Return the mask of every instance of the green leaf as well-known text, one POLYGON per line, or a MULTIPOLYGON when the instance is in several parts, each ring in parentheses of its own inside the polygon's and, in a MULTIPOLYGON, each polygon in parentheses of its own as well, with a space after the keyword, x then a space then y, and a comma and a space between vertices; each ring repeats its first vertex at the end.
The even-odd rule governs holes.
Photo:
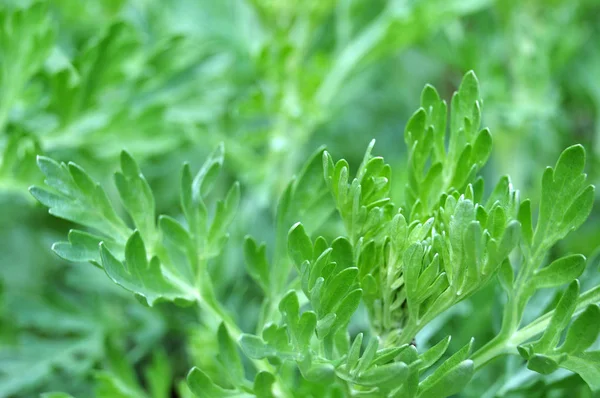
POLYGON ((206 196, 211 191, 223 165, 224 159, 224 146, 222 142, 208 157, 194 178, 192 184, 192 192, 194 200, 197 201, 201 198, 206 196))
POLYGON ((196 300, 191 294, 176 287, 162 274, 159 258, 154 257, 149 261, 147 260, 145 247, 139 232, 134 232, 127 242, 125 250, 125 263, 119 261, 108 249, 102 242, 100 245, 100 250, 103 268, 109 277, 117 284, 145 298, 150 307, 158 300, 162 299, 171 300, 182 299, 190 301, 196 300))
POLYGON ((403 259, 404 265, 404 277, 406 288, 406 293, 410 310, 413 317, 418 317, 417 309, 419 304, 416 300, 419 285, 418 280, 422 265, 424 250, 423 246, 419 243, 415 243, 408 248, 404 253, 403 259))
POLYGON ((359 359, 362 346, 363 337, 363 333, 359 333, 355 338, 353 342, 347 355, 346 364, 346 368, 349 372, 353 370, 357 364, 359 359))
POLYGON ((224 323, 221 323, 219 327, 217 335, 219 350, 218 358, 231 381, 236 385, 242 385, 245 379, 244 374, 244 370, 241 359, 238 352, 237 346, 231 338, 224 323))
POLYGON ((591 212, 594 198, 594 190, 593 186, 586 184, 586 176, 583 172, 585 161, 585 149, 580 145, 574 145, 563 151, 554 169, 547 167, 542 179, 542 193, 538 221, 534 235, 534 244, 548 247, 571 231, 579 227, 591 212))
POLYGON ((100 252, 98 249, 100 242, 102 242, 109 247, 122 252, 123 248, 118 245, 111 240, 85 232, 77 230, 70 230, 68 236, 68 242, 58 242, 53 244, 52 249, 57 255, 66 260, 74 262, 91 262, 99 267, 101 262, 100 256, 100 252))
POLYGON ((115 182, 122 201, 125 208, 132 218, 135 226, 141 232, 145 239, 153 239, 155 227, 155 200, 151 188, 142 174, 133 158, 125 151, 121 151, 121 165, 122 173, 117 172, 115 175, 115 182))
POLYGON ((275 382, 275 378, 270 372, 262 371, 257 374, 254 382, 253 391, 257 398, 274 398, 272 390, 273 385, 275 382))
POLYGON ((231 397, 236 395, 234 391, 224 389, 218 386, 203 372, 199 368, 195 367, 191 369, 186 378, 188 386, 195 396, 201 398, 220 398, 231 397))
POLYGON ((190 230, 196 241, 204 240, 206 238, 207 228, 207 210, 202 198, 198 196, 194 198, 193 185, 193 180, 189 164, 185 163, 182 169, 181 184, 180 203, 188 225, 190 230))
POLYGON ((445 397, 462 390, 471 378, 474 371, 473 361, 467 359, 470 354, 474 339, 471 339, 469 343, 462 348, 445 361, 430 375, 420 383, 419 388, 418 396, 423 398, 428 397, 445 397))
POLYGON ((559 349, 560 352, 570 354, 577 354, 582 352, 591 346, 596 340, 600 331, 600 307, 596 304, 592 304, 587 307, 582 314, 578 316, 569 328, 563 345, 559 349))
POLYGON ((322 318, 318 320, 316 327, 316 332, 319 339, 323 339, 330 333, 335 322, 337 317, 335 313, 329 313, 322 318))
POLYGON ((242 334, 240 338, 240 345, 242 349, 247 356, 251 358, 258 359, 262 359, 268 357, 277 356, 277 351, 271 347, 266 344, 260 337, 252 335, 246 334, 242 334))
POLYGON ((336 308, 340 302, 340 297, 344 297, 353 286, 358 274, 358 268, 354 267, 350 267, 340 272, 328 281, 325 282, 324 293, 321 299, 320 311, 321 311, 325 314, 332 312, 336 308))
POLYGON ((286 230, 292 222, 301 221, 309 234, 313 232, 326 221, 335 209, 334 204, 329 197, 326 180, 323 177, 323 167, 322 160, 325 152, 324 147, 320 147, 307 159, 293 184, 291 196, 292 196, 291 203, 292 207, 286 216, 289 224, 285 225, 286 230))
POLYGON ((532 224, 531 203, 529 199, 525 199, 520 205, 518 213, 518 219, 521 224, 521 228, 524 240, 527 245, 531 247, 533 240, 533 228, 532 224))
MULTIPOLYGON (((426 379, 419 385, 418 394, 418 398, 425 398, 429 397, 434 398, 441 398, 450 396, 462 391, 472 378, 474 371, 474 364, 472 360, 464 360, 446 371, 445 373, 439 375, 429 383, 428 381, 431 377, 431 376, 426 379)), ((434 374, 438 373, 437 369, 434 374)))
POLYGON ((381 365, 386 364, 395 360, 398 355, 406 349, 408 345, 402 345, 398 347, 391 347, 378 350, 373 361, 372 360, 372 365, 381 365))
POLYGON ((264 292, 269 293, 270 291, 270 278, 269 265, 266 252, 266 246, 264 243, 258 246, 253 238, 247 235, 244 240, 244 256, 247 266, 248 272, 253 279, 261 286, 264 292))
POLYGON ((580 276, 583 272, 586 266, 586 258, 582 255, 577 254, 563 257, 554 261, 549 265, 536 271, 531 280, 531 284, 538 288, 547 288, 559 286, 569 283, 580 276))
POLYGON ((49 213, 57 217, 81 224, 116 239, 122 239, 129 236, 130 231, 123 221, 118 217, 102 187, 94 182, 82 168, 72 163, 67 167, 64 163, 60 164, 51 159, 39 156, 37 160, 39 168, 46 176, 45 182, 52 190, 43 189, 35 186, 30 188, 30 193, 41 203, 49 208, 49 213))
POLYGON ((158 349, 153 353, 151 362, 144 370, 144 380, 145 380, 152 398, 166 398, 170 397, 173 380, 173 370, 168 355, 164 349, 158 349))
POLYGON ((425 352, 418 357, 422 362, 421 366, 420 371, 423 371, 427 369, 438 361, 446 351, 450 343, 451 337, 452 336, 448 336, 442 340, 425 352))
POLYGON ((196 247, 188 231, 176 220, 168 216, 162 215, 159 218, 159 226, 162 234, 164 247, 166 248, 169 259, 168 265, 173 272, 189 284, 193 286, 195 282, 195 277, 198 266, 197 261, 198 255, 196 251, 196 247))
POLYGON ((227 230, 232 223, 236 214, 240 200, 240 188, 239 183, 235 182, 231 187, 226 196, 224 201, 218 201, 216 212, 209 229, 207 237, 207 252, 204 256, 208 258, 213 257, 219 253, 226 240, 228 237, 227 230))
POLYGON ((363 386, 385 388, 383 387, 392 388, 397 388, 403 384, 408 374, 408 368, 406 364, 401 362, 397 362, 379 366, 375 366, 365 372, 359 373, 357 378, 355 379, 356 383, 363 386))
POLYGON ((379 345, 379 338, 375 337, 372 337, 367 345, 363 354, 359 360, 357 365, 353 373, 359 376, 369 368, 377 352, 379 345))
POLYGON ((345 327, 350 321, 351 316, 356 312, 361 301, 362 295, 362 289, 355 289, 346 295, 341 301, 335 310, 336 318, 331 330, 336 331, 340 328, 345 327))
POLYGON ((535 353, 545 353, 554 348, 557 344, 563 331, 569 323, 576 306, 579 293, 579 280, 574 280, 566 290, 558 303, 555 309, 552 317, 540 340, 533 344, 535 353))
POLYGON ((509 259, 505 259, 502 263, 499 270, 498 275, 499 280, 501 285, 505 291, 510 292, 512 291, 514 279, 514 271, 509 259))
POLYGON ((535 371, 541 374, 546 375, 551 374, 559 368, 559 364, 554 359, 542 354, 533 354, 529 359, 527 365, 528 369, 535 371))
POLYGON ((317 325, 317 316, 315 312, 311 311, 305 311, 300 317, 298 324, 297 338, 299 345, 301 349, 305 349, 309 347, 311 338, 312 338, 316 331, 317 325))
POLYGON ((313 247, 312 242, 303 227, 301 223, 296 223, 291 228, 288 234, 288 248, 290 256, 297 268, 305 261, 312 261, 313 257, 313 247))
POLYGON ((332 248, 328 248, 324 250, 314 262, 311 267, 306 291, 311 291, 314 287, 318 279, 318 278, 322 277, 323 271, 330 263, 330 256, 333 250, 332 248))
POLYGON ((326 363, 321 364, 314 364, 303 374, 306 379, 310 381, 320 383, 333 381, 335 374, 335 369, 332 364, 326 363))
POLYGON ((144 398, 143 393, 136 389, 132 389, 130 385, 123 383, 121 379, 116 375, 104 372, 100 372, 95 375, 96 382, 95 389, 95 396, 99 398, 144 398))
POLYGON ((583 380, 589 385, 590 389, 594 392, 600 391, 600 351, 594 351, 579 354, 577 355, 570 355, 561 363, 561 367, 565 368, 580 375, 583 380))

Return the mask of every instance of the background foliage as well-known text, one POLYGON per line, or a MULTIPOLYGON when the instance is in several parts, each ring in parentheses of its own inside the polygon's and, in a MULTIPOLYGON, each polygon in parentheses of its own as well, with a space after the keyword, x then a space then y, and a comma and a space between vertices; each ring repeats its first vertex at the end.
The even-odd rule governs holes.
MULTIPOLYGON (((27 188, 44 180, 34 160, 39 154, 81 165, 98 181, 110 182, 124 148, 136 158, 154 192, 158 214, 179 214, 179 168, 184 160, 196 171, 219 143, 226 145, 223 174, 208 199, 224 197, 233 181, 241 181, 240 205, 224 251, 208 263, 217 297, 231 310, 243 331, 253 331, 260 314, 261 288, 243 271, 242 239, 247 233, 275 248, 275 206, 287 183, 317 148, 325 144, 329 152, 357 167, 371 138, 378 140, 375 151, 391 165, 395 181, 403 181, 407 174, 403 131, 425 83, 433 83, 447 101, 467 70, 476 70, 484 103, 483 124, 491 129, 494 145, 490 160, 481 173, 493 182, 502 174, 511 174, 512 184, 538 205, 542 172, 566 146, 580 142, 587 150, 590 183, 597 183, 600 172, 600 26, 598 1, 429 0, 425 1, 375 0, 280 1, 268 0, 116 0, 27 2, 8 0, 0 4, 0 224, 0 397, 27 397, 58 390, 78 396, 113 396, 113 374, 137 396, 163 397, 174 390, 193 365, 219 373, 214 364, 216 327, 198 328, 196 310, 164 303, 154 312, 107 279, 98 268, 59 259, 49 248, 73 225, 52 217, 28 195, 27 188), (136 374, 150 393, 143 393, 136 374)), ((482 342, 492 337, 501 322, 500 287, 491 285, 454 308, 419 334, 416 345, 426 347, 452 334, 449 352, 456 352, 473 336, 482 342)), ((525 369, 521 357, 486 367, 460 396, 481 397, 492 384, 491 396, 560 396, 567 388, 585 397, 587 385, 567 372, 543 376, 525 369)), ((583 289, 598 283, 598 205, 589 221, 553 249, 550 260, 575 252, 589 257, 583 289)), ((554 297, 539 293, 525 314, 547 306, 554 297)), ((340 227, 334 221, 320 227, 324 235, 335 237, 340 227)), ((391 197, 403 203, 404 183, 393 184, 391 197)))

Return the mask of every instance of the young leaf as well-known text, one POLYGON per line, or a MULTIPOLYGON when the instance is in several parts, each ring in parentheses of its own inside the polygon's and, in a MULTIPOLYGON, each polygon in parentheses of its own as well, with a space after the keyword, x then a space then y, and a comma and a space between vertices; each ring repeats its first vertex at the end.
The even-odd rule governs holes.
POLYGON ((127 242, 125 250, 125 262, 118 261, 115 257, 103 243, 100 244, 100 250, 103 267, 109 277, 117 284, 145 298, 150 307, 159 299, 165 299, 170 300, 181 299, 193 301, 194 297, 186 291, 180 289, 166 279, 162 273, 159 260, 155 256, 148 262, 144 243, 139 232, 134 232, 127 242))
POLYGON ((142 234, 144 238, 151 241, 154 237, 155 223, 155 200, 151 189, 141 172, 134 159, 125 151, 121 151, 121 166, 122 172, 115 173, 115 182, 125 208, 132 218, 136 227, 142 234))
POLYGON ((276 356, 277 352, 271 347, 266 344, 260 337, 252 335, 247 334, 243 334, 240 338, 240 345, 245 354, 249 357, 256 359, 260 359, 272 356, 276 356))
POLYGON ((130 235, 130 230, 117 215, 109 201, 107 195, 100 185, 93 182, 83 169, 72 163, 68 165, 60 164, 51 159, 39 156, 38 165, 46 177, 45 183, 54 191, 46 190, 35 186, 30 188, 31 194, 44 205, 49 208, 49 213, 53 215, 94 229, 115 239, 122 239, 130 235))
POLYGON ((580 375, 582 379, 586 382, 592 391, 596 392, 600 391, 600 351, 594 351, 568 356, 561 364, 561 366, 580 375))
POLYGON ((474 371, 473 361, 467 359, 470 354, 474 339, 471 339, 469 343, 462 348, 445 361, 430 375, 419 384, 418 397, 445 397, 462 390, 471 378, 474 371))
POLYGON ((375 366, 368 370, 359 374, 356 379, 356 383, 367 387, 379 387, 380 389, 387 388, 397 388, 403 384, 408 374, 408 368, 406 364, 402 362, 394 362, 392 363, 380 366, 375 366))
POLYGON ((580 255, 570 255, 556 260, 546 267, 537 270, 532 278, 531 283, 537 288, 546 288, 560 286, 569 283, 580 276, 584 271, 586 264, 586 260, 584 256, 580 255))
POLYGON ((572 315, 576 305, 579 294, 579 280, 574 280, 566 290, 558 303, 549 324, 543 334, 540 340, 533 345, 534 351, 537 353, 545 353, 554 348, 560 339, 561 333, 566 327, 570 321, 572 315))
POLYGON ((309 237, 306 233, 301 223, 296 223, 290 230, 288 234, 288 247, 290 256, 297 268, 305 261, 311 261, 313 257, 313 246, 309 237))
POLYGON ((418 357, 422 362, 421 366, 420 371, 427 369, 440 359, 447 349, 451 339, 451 336, 448 336, 442 340, 425 352, 418 357))
POLYGON ((578 316, 569 328, 564 343, 559 349, 560 353, 577 354, 582 352, 591 346, 596 340, 600 331, 600 307, 596 304, 592 304, 587 307, 582 314, 578 316))
POLYGON ((257 374, 254 382, 253 391, 257 398, 274 398, 272 387, 275 381, 275 377, 270 373, 265 371, 262 371, 257 374))
POLYGON ((579 227, 588 216, 593 204, 593 186, 586 184, 586 176, 583 172, 585 161, 585 149, 580 145, 574 145, 563 151, 554 169, 549 167, 545 171, 542 180, 542 193, 538 221, 534 236, 534 244, 548 247, 571 231, 579 227))
POLYGON ((224 389, 218 386, 203 372, 199 368, 195 367, 190 370, 187 376, 187 382, 188 386, 194 395, 199 398, 224 398, 226 397, 241 396, 233 391, 224 389))
POLYGON ((266 245, 262 243, 259 247, 251 236, 247 236, 244 240, 244 256, 247 266, 248 272, 253 279, 260 285, 265 293, 270 292, 270 278, 269 265, 266 253, 266 245))
POLYGON ((462 391, 467 384, 471 380, 474 370, 474 365, 472 360, 464 360, 446 371, 445 373, 441 374, 429 383, 426 383, 429 378, 419 385, 418 396, 420 398, 448 397, 462 391))
POLYGON ((239 385, 243 384, 244 378, 244 370, 241 359, 239 355, 237 346, 231 338, 224 323, 221 323, 219 327, 217 335, 218 339, 219 352, 218 357, 224 368, 227 372, 227 374, 230 379, 235 385, 239 385))

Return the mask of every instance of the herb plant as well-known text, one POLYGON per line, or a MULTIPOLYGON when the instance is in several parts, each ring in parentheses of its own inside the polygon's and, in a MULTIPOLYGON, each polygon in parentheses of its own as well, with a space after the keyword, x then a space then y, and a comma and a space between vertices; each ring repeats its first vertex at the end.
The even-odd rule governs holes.
MULTIPOLYGON (((279 198, 273 244, 258 243, 252 236, 226 245, 243 193, 238 183, 219 193, 219 175, 225 159, 223 146, 218 146, 196 172, 186 163, 180 174, 180 214, 157 216, 154 193, 132 156, 124 150, 114 181, 122 206, 112 203, 107 192, 78 165, 60 163, 41 155, 36 162, 45 176, 45 187, 32 186, 30 193, 54 215, 81 226, 70 231, 67 240, 53 244, 54 253, 71 262, 88 262, 102 269, 114 283, 132 293, 144 305, 158 309, 163 305, 197 309, 196 327, 210 330, 213 337, 204 349, 211 355, 205 363, 192 367, 177 392, 184 397, 305 397, 444 397, 462 393, 487 365, 520 356, 529 369, 547 376, 562 367, 584 380, 592 391, 600 391, 600 352, 594 347, 600 332, 600 285, 581 291, 579 279, 586 267, 586 257, 573 253, 549 262, 552 248, 587 219, 594 201, 594 189, 584 175, 585 151, 579 144, 565 149, 554 166, 544 170, 538 209, 520 195, 507 176, 487 187, 480 173, 492 151, 491 131, 481 128, 482 103, 475 73, 468 72, 448 105, 429 84, 422 90, 420 106, 406 124, 404 139, 408 152, 407 175, 403 194, 392 200, 392 167, 374 153, 374 141, 370 144, 358 169, 321 148, 312 155, 279 198), (468 339, 452 350, 450 335, 432 343, 419 341, 419 334, 446 317, 460 303, 495 285, 501 287, 502 320, 496 335, 482 341, 468 339), (234 245, 243 249, 247 272, 261 291, 262 301, 251 326, 242 328, 217 295, 210 261, 234 245), (528 304, 544 289, 556 291, 555 299, 532 318, 524 320, 528 304)), ((116 346, 107 343, 107 365, 96 377, 97 397, 165 397, 178 374, 160 349, 143 369, 133 369, 116 346)), ((47 397, 66 397, 61 392, 47 397)))

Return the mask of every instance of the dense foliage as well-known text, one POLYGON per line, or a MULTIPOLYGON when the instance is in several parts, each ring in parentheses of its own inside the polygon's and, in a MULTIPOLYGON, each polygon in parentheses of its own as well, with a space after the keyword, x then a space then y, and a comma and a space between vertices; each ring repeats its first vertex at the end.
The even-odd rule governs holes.
POLYGON ((598 31, 595 2, 442 1, 344 0, 281 2, 266 0, 189 1, 59 0, 0 4, 0 191, 3 225, 0 241, 0 397, 220 397, 395 397, 594 396, 600 389, 600 277, 596 254, 598 230, 595 210, 600 103, 598 31))

